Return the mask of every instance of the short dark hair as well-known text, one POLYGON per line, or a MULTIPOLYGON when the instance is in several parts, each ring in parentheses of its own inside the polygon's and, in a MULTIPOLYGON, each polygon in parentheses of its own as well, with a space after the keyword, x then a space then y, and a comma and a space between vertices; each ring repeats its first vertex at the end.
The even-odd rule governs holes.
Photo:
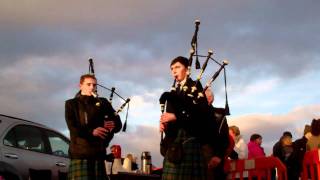
POLYGON ((186 67, 188 67, 189 61, 186 57, 180 56, 179 56, 175 58, 171 61, 170 67, 171 66, 176 63, 178 62, 185 66, 186 67))
POLYGON ((263 137, 259 134, 252 134, 250 138, 250 141, 253 141, 257 139, 261 138, 263 137))
POLYGON ((305 135, 310 132, 311 132, 311 126, 307 124, 306 123, 304 130, 304 135, 305 135))
POLYGON ((82 84, 86 78, 96 79, 95 80, 97 81, 96 77, 92 74, 85 74, 81 76, 80 79, 80 84, 82 84))
POLYGON ((283 131, 283 136, 287 136, 292 138, 292 133, 289 131, 285 131, 284 133, 283 131))
POLYGON ((316 136, 320 135, 320 119, 313 119, 311 125, 311 134, 315 136, 316 136))

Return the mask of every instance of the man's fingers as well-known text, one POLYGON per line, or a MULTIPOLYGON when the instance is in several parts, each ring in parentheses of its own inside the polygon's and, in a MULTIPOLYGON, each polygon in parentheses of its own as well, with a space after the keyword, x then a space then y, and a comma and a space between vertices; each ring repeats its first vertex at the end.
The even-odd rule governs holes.
POLYGON ((161 122, 160 125, 160 129, 159 127, 161 133, 162 132, 164 131, 164 126, 161 122))
POLYGON ((116 128, 115 127, 115 123, 112 121, 105 121, 104 123, 104 127, 108 129, 116 128))
POLYGON ((107 134, 107 129, 106 129, 102 127, 99 127, 95 129, 93 133, 94 136, 97 136, 103 139, 105 139, 105 137, 107 134))
POLYGON ((106 129, 102 127, 99 127, 95 129, 102 132, 107 132, 107 130, 106 129))
POLYGON ((106 133, 102 132, 99 132, 98 135, 100 138, 105 139, 106 133))
POLYGON ((100 138, 105 139, 105 135, 98 135, 100 138))
POLYGON ((167 121, 168 117, 167 119, 168 116, 166 114, 162 114, 164 115, 161 115, 160 122, 163 123, 167 122, 168 120, 167 121))

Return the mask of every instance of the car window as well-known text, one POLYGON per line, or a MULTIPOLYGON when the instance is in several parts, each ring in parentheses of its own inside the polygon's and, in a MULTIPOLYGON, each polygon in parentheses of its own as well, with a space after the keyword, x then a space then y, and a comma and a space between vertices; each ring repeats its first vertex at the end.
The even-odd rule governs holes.
POLYGON ((12 129, 8 132, 4 139, 4 144, 10 146, 12 146, 28 150, 40 152, 45 152, 44 142, 43 141, 40 129, 36 127, 24 125, 18 125, 12 129))
POLYGON ((48 138, 52 152, 53 155, 55 155, 63 157, 68 157, 68 154, 69 142, 59 134, 51 131, 47 131, 48 138))
POLYGON ((12 131, 9 131, 6 135, 4 139, 3 144, 7 146, 15 146, 15 137, 14 130, 10 130, 12 131))

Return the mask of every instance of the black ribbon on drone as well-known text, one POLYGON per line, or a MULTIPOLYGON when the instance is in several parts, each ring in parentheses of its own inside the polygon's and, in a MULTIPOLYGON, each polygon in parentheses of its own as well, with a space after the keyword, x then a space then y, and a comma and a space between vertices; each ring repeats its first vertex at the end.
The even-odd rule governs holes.
MULTIPOLYGON (((97 82, 97 86, 98 86, 111 92, 110 94, 109 101, 111 105, 112 103, 112 102, 114 94, 116 95, 124 101, 126 101, 115 111, 114 115, 116 116, 119 115, 120 111, 121 113, 127 104, 127 109, 126 114, 125 121, 122 128, 122 131, 125 132, 127 127, 127 121, 128 117, 129 107, 130 98, 128 98, 126 99, 121 96, 115 91, 115 87, 112 87, 111 89, 104 86, 98 83, 97 82)), ((89 74, 95 75, 94 70, 94 66, 93 61, 90 57, 89 62, 89 74)), ((96 88, 96 92, 92 95, 96 98, 98 98, 98 95, 97 90, 96 88)))
MULTIPOLYGON (((200 20, 196 20, 195 23, 195 31, 191 41, 191 46, 196 56, 197 54, 198 56, 198 34, 200 22, 200 20)), ((196 61, 195 65, 196 69, 199 69, 200 67, 200 63, 197 55, 196 57, 196 61)), ((192 64, 192 61, 191 62, 192 64)))

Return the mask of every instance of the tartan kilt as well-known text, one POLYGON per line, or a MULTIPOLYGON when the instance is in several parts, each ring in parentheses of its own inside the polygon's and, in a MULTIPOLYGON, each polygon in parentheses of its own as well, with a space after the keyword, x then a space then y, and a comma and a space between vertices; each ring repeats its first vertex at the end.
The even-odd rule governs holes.
POLYGON ((183 147, 183 157, 181 163, 175 164, 168 161, 165 156, 163 163, 163 167, 162 180, 207 180, 207 164, 204 157, 202 153, 201 145, 200 144, 196 138, 194 138, 180 137, 184 140, 183 147))
POLYGON ((71 159, 70 161, 68 173, 68 180, 106 180, 106 172, 104 160, 95 160, 77 159, 71 159))

